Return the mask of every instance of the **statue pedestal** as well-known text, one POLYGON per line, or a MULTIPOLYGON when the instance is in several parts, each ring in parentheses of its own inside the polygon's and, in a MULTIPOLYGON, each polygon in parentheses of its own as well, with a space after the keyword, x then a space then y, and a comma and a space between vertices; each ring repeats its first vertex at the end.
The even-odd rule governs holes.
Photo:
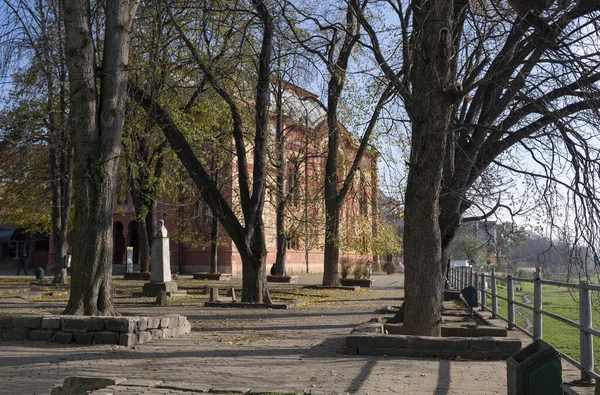
POLYGON ((156 293, 165 292, 170 293, 178 290, 177 283, 173 281, 167 282, 153 282, 145 283, 143 287, 143 292, 146 293, 152 293, 152 294, 156 293))
POLYGON ((177 284, 172 279, 170 265, 170 257, 169 240, 167 236, 167 230, 164 226, 164 221, 159 221, 159 227, 155 239, 153 240, 151 258, 151 271, 150 282, 144 284, 143 291, 145 293, 153 294, 163 292, 171 293, 177 290, 177 284))

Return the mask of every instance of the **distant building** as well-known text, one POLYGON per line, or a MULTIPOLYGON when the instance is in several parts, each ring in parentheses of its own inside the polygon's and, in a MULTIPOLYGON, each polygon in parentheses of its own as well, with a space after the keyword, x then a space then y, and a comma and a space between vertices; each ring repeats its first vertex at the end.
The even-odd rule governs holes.
MULTIPOLYGON (((286 84, 284 94, 284 125, 286 129, 285 148, 288 154, 288 170, 287 189, 291 190, 291 185, 296 185, 291 201, 288 205, 289 213, 286 223, 289 233, 286 265, 288 274, 312 272, 323 273, 324 217, 323 187, 327 146, 326 113, 318 103, 316 95, 291 84, 286 84)), ((171 242, 171 268, 173 272, 190 273, 210 270, 210 226, 212 219, 210 211, 200 198, 194 186, 195 197, 185 202, 173 202, 166 198, 157 203, 155 219, 165 219, 171 242), (187 236, 181 237, 183 229, 187 236)), ((377 184, 377 153, 369 150, 364 156, 351 189, 341 210, 340 228, 344 242, 347 246, 376 234, 376 219, 378 215, 377 184)), ((133 247, 134 264, 139 263, 139 231, 131 198, 121 202, 115 202, 118 208, 113 216, 114 265, 123 265, 126 261, 126 248, 133 247)), ((223 228, 219 225, 218 271, 222 273, 242 274, 242 265, 239 253, 223 228)), ((264 215, 267 245, 267 270, 275 263, 276 249, 275 206, 275 187, 272 181, 267 190, 264 215)), ((219 170, 223 193, 235 210, 239 210, 236 166, 231 164, 219 170)), ((345 175, 349 158, 353 158, 359 147, 350 134, 340 123, 341 134, 340 155, 340 175, 345 175)), ((358 254, 345 248, 340 255, 358 256, 358 254)), ((248 155, 249 169, 253 166, 252 155, 248 155)), ((52 247, 47 262, 52 262, 53 252, 52 247)), ((275 114, 270 128, 274 130, 275 114)), ((369 259, 377 260, 378 258, 369 255, 369 259)), ((231 163, 235 163, 235 157, 231 156, 231 163)), ((272 171, 269 177, 274 179, 272 171)))

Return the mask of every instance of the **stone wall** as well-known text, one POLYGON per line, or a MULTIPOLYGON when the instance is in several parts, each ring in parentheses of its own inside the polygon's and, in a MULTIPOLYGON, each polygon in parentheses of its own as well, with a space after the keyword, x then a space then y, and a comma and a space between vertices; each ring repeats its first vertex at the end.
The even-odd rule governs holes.
POLYGON ((146 343, 155 340, 181 336, 191 331, 191 326, 186 317, 179 315, 152 316, 142 317, 97 317, 30 315, 9 315, 0 317, 0 340, 33 340, 55 342, 62 344, 74 343, 83 345, 96 344, 113 344, 127 346, 146 343))
POLYGON ((349 353, 361 355, 381 355, 424 358, 446 358, 453 359, 458 357, 466 359, 479 360, 501 360, 506 359, 521 349, 521 341, 517 339, 488 337, 474 338, 447 338, 401 335, 370 335, 362 334, 360 335, 351 335, 346 338, 346 348, 349 353))
POLYGON ((466 359, 479 360, 501 360, 506 359, 520 350, 522 345, 520 340, 516 338, 496 337, 487 336, 477 337, 434 337, 403 335, 385 333, 384 325, 378 324, 365 324, 354 329, 351 334, 346 337, 346 349, 348 353, 362 355, 380 355, 425 358, 444 358, 453 359, 458 357, 466 359))

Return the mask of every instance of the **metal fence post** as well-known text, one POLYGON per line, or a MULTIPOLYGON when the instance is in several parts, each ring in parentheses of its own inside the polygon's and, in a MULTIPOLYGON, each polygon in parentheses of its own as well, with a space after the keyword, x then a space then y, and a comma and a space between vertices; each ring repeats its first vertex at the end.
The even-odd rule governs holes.
MULTIPOLYGON (((473 282, 472 286, 474 287, 476 291, 476 295, 478 295, 479 291, 478 282, 478 276, 477 272, 474 272, 472 276, 473 282)), ((480 299, 478 296, 478 301, 479 303, 480 299)))
POLYGON ((508 299, 507 303, 508 311, 507 315, 508 321, 508 329, 514 329, 514 322, 515 316, 514 305, 513 300, 514 302, 514 294, 513 279, 512 275, 507 275, 507 299, 508 299))
POLYGON ((585 330, 592 327, 592 310, 591 305, 590 290, 586 288, 588 281, 581 281, 579 290, 580 314, 580 347, 581 369, 581 381, 587 382, 591 381, 591 377, 588 372, 594 370, 594 363, 593 336, 585 330))
POLYGON ((473 268, 471 268, 473 267, 469 268, 469 284, 467 285, 473 286, 473 277, 474 271, 473 273, 473 268))
POLYGON ((534 296, 533 329, 533 336, 534 340, 542 339, 542 332, 543 334, 542 325, 542 291, 541 274, 541 270, 538 266, 536 269, 536 275, 534 281, 534 296))
POLYGON ((485 310, 487 306, 485 305, 487 304, 486 285, 485 274, 483 273, 481 273, 481 310, 485 310))
POLYGON ((495 274, 495 269, 492 269, 491 277, 492 297, 492 318, 497 318, 498 303, 497 298, 497 282, 495 274))
POLYGON ((458 286, 459 290, 462 290, 463 288, 463 282, 464 272, 463 267, 459 267, 459 275, 458 286))

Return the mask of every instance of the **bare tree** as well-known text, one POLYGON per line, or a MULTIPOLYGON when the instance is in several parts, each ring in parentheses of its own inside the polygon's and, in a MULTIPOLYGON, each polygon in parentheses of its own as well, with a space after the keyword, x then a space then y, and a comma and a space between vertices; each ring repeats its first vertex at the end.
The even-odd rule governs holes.
MULTIPOLYGON (((198 21, 200 42, 205 43, 204 52, 196 45, 195 36, 188 36, 195 24, 184 25, 186 19, 178 19, 177 9, 170 10, 171 21, 176 27, 180 38, 202 76, 199 80, 206 81, 229 107, 233 126, 233 137, 237 162, 239 196, 242 215, 241 220, 213 181, 210 173, 199 160, 184 134, 170 114, 138 87, 133 87, 131 96, 133 100, 144 108, 162 130, 173 149, 177 154, 215 217, 217 217, 235 244, 242 260, 243 270, 242 301, 253 303, 271 303, 266 281, 266 246, 263 217, 266 187, 268 115, 274 27, 272 13, 262 0, 252 0, 250 7, 244 2, 233 2, 233 4, 203 3, 198 5, 203 11, 204 19, 198 21), (232 37, 239 38, 240 57, 249 57, 256 65, 254 72, 254 120, 252 177, 250 176, 245 131, 241 104, 245 98, 243 92, 235 96, 229 89, 226 77, 233 75, 217 71, 219 66, 226 67, 231 58, 226 57, 232 37), (223 51, 213 54, 209 49, 211 36, 225 31, 216 41, 222 45, 223 51), (258 17, 259 24, 253 23, 253 19, 247 20, 249 15, 258 17), (261 43, 258 49, 251 46, 253 42, 261 43), (251 55, 242 51, 250 49, 251 55)), ((228 72, 237 75, 244 65, 238 63, 228 72)), ((241 85, 248 86, 247 82, 237 81, 241 85)))
POLYGON ((325 220, 324 270, 323 285, 335 286, 340 284, 338 266, 340 243, 340 211, 353 184, 355 175, 359 168, 363 157, 370 143, 371 136, 383 108, 391 97, 394 90, 392 84, 385 84, 380 91, 375 105, 371 110, 371 115, 362 133, 359 146, 344 177, 340 177, 339 153, 342 130, 338 117, 349 72, 349 64, 360 38, 360 25, 357 18, 359 10, 350 2, 344 2, 338 10, 335 5, 316 16, 314 10, 306 11, 289 3, 290 10, 285 14, 290 28, 302 23, 313 24, 318 34, 311 31, 304 35, 297 29, 292 29, 296 43, 316 58, 327 71, 327 100, 323 106, 326 112, 327 134, 327 154, 324 181, 325 220), (325 15, 343 15, 343 21, 329 20, 325 15))
MULTIPOLYGON (((4 1, 6 13, 17 28, 12 33, 11 42, 2 43, 17 48, 29 57, 25 62, 29 65, 27 69, 32 78, 19 78, 17 85, 22 85, 21 92, 30 89, 36 89, 41 80, 44 85, 39 87, 44 96, 38 99, 44 101, 42 119, 31 123, 26 131, 22 130, 22 138, 28 133, 39 133, 39 128, 34 126, 34 122, 41 122, 43 133, 37 137, 47 144, 49 156, 49 180, 52 204, 51 217, 51 227, 53 235, 54 259, 54 283, 66 283, 65 259, 68 247, 68 237, 70 217, 73 155, 73 145, 71 139, 71 133, 67 117, 67 74, 64 48, 64 28, 62 20, 62 10, 60 1, 46 0, 18 1, 4 1)), ((27 116, 33 121, 36 116, 31 110, 27 116)), ((4 67, 9 67, 10 62, 6 62, 4 67)))
MULTIPOLYGON (((405 333, 440 336, 440 312, 443 268, 448 257, 450 244, 463 216, 472 205, 468 192, 486 170, 495 165, 514 173, 533 176, 546 185, 544 192, 552 193, 552 184, 572 193, 573 199, 587 216, 587 229, 597 229, 598 202, 596 196, 594 174, 598 174, 597 145, 590 141, 591 131, 584 126, 596 124, 599 100, 597 83, 600 79, 597 46, 590 43, 597 41, 598 2, 587 0, 549 2, 530 8, 531 2, 521 2, 517 9, 504 3, 482 0, 426 1, 416 0, 384 3, 398 17, 401 42, 397 42, 397 52, 388 52, 372 18, 376 7, 360 14, 361 23, 368 35, 371 48, 382 72, 399 92, 411 124, 411 151, 405 201, 405 333), (533 165, 528 168, 521 160, 526 154, 533 165), (565 170, 572 175, 565 178, 559 174, 565 170)), ((492 212, 477 216, 484 220, 492 212)), ((501 208, 501 202, 491 210, 501 208)))

